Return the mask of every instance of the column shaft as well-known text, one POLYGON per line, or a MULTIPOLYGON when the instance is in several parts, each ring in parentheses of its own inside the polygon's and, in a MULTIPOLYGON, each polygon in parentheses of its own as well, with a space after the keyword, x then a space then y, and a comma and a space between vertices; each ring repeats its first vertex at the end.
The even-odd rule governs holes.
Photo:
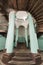
POLYGON ((37 37, 34 26, 33 19, 30 13, 29 15, 29 19, 28 17, 29 25, 29 30, 30 40, 30 44, 31 52, 33 53, 37 53, 38 47, 38 42, 37 37))
POLYGON ((25 28, 25 37, 26 43, 26 47, 28 47, 28 37, 27 32, 27 28, 25 28))
POLYGON ((18 29, 20 28, 16 28, 16 34, 15 43, 15 47, 17 47, 18 35, 18 29))
POLYGON ((13 11, 9 13, 9 23, 7 36, 5 48, 6 49, 6 53, 12 53, 13 51, 13 47, 14 35, 14 26, 15 16, 15 12, 13 11))

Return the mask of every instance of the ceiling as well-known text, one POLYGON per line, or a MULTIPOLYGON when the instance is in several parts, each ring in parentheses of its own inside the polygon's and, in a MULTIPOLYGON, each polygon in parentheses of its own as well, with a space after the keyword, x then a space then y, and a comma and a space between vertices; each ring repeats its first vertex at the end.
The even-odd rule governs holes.
POLYGON ((24 10, 30 12, 36 20, 37 22, 37 28, 38 32, 43 32, 43 0, 0 0, 0 12, 2 12, 5 16, 7 20, 9 18, 7 16, 8 12, 6 11, 9 7, 10 8, 17 10, 24 10))

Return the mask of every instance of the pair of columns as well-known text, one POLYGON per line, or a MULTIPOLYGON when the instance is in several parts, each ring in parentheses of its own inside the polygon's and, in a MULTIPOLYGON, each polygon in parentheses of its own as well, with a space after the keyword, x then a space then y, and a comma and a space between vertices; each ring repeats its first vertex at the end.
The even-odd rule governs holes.
MULTIPOLYGON (((6 53, 12 53, 13 51, 13 47, 14 43, 13 45, 14 37, 14 28, 15 16, 15 11, 11 11, 9 14, 9 23, 7 36, 5 48, 6 49, 6 53)), ((38 43, 37 38, 34 27, 33 20, 31 14, 29 13, 28 15, 29 19, 28 17, 29 25, 29 29, 30 41, 30 48, 32 53, 37 53, 38 47, 38 43)))

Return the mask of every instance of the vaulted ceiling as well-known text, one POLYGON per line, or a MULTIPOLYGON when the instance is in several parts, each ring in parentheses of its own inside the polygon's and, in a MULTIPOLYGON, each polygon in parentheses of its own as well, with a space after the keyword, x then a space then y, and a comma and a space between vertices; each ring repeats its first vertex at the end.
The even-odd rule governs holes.
POLYGON ((39 32, 43 32, 43 0, 0 0, 0 12, 2 12, 5 16, 7 20, 9 18, 7 16, 8 12, 6 11, 8 8, 12 8, 16 10, 25 10, 31 13, 36 20, 37 22, 38 27, 37 25, 37 29, 39 32))

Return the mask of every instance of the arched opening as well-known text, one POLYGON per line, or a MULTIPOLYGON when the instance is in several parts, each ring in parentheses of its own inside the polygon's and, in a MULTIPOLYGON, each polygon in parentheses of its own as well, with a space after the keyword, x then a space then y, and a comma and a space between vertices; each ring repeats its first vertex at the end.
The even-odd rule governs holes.
MULTIPOLYGON (((18 42, 17 45, 18 43, 17 48, 25 48, 23 49, 27 48, 26 45, 25 34, 25 27, 21 25, 21 27, 20 25, 18 29, 19 31, 18 38, 18 42)), ((27 28, 28 40, 28 47, 30 50, 30 45, 29 34, 29 25, 27 28)), ((16 35, 15 34, 15 36, 16 36, 16 35)), ((15 47, 15 46, 14 45, 14 47, 15 47)))

